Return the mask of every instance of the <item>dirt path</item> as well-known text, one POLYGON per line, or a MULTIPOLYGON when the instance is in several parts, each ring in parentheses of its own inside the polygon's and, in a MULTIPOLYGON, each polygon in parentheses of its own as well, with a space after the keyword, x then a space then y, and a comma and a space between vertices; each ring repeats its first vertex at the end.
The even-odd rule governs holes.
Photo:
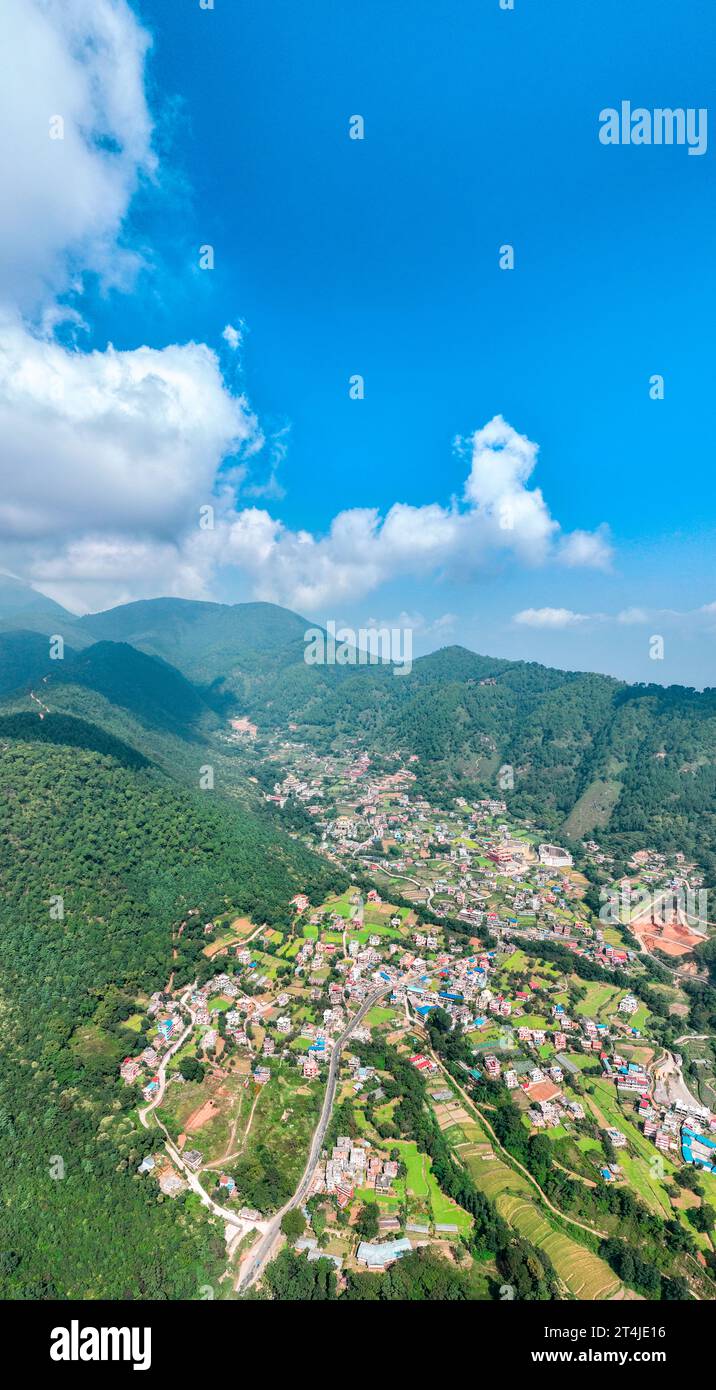
POLYGON ((228 1152, 235 1140, 236 1128, 239 1118, 238 1114, 234 1123, 226 1152, 221 1159, 212 1161, 211 1163, 204 1165, 207 1168, 213 1168, 220 1167, 237 1158, 244 1152, 252 1125, 255 1111, 261 1092, 258 1092, 255 1098, 252 1106, 243 1140, 238 1150, 232 1153, 228 1152))

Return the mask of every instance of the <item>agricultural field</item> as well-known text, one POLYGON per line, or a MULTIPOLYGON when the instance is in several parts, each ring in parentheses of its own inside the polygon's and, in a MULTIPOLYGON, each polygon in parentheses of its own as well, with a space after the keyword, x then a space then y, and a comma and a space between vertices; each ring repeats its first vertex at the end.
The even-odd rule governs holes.
POLYGON ((378 1193, 371 1187, 360 1188, 357 1195, 361 1201, 378 1203, 384 1214, 407 1212, 407 1221, 423 1222, 432 1225, 454 1226, 457 1230, 451 1234, 467 1234, 472 1224, 472 1217, 441 1192, 432 1170, 432 1162, 427 1155, 419 1151, 414 1141, 395 1140, 390 1143, 390 1149, 396 1149, 407 1171, 405 1176, 394 1179, 392 1191, 386 1194, 378 1193))
POLYGON ((630 1112, 620 1105, 615 1089, 610 1083, 588 1080, 586 1102, 599 1122, 619 1129, 626 1135, 629 1147, 635 1153, 634 1158, 624 1150, 618 1150, 617 1159, 630 1186, 634 1189, 649 1208, 659 1215, 668 1219, 672 1213, 672 1205, 664 1184, 674 1174, 675 1166, 665 1155, 659 1154, 630 1118, 630 1112))
POLYGON ((204 955, 211 959, 226 947, 237 944, 250 936, 257 930, 256 925, 247 918, 232 918, 232 914, 228 914, 222 918, 217 918, 215 922, 215 930, 204 948, 204 955))
POLYGON ((619 1001, 627 991, 626 986, 622 989, 616 986, 595 981, 585 983, 574 975, 571 982, 586 991, 585 997, 576 1005, 575 1015, 606 1021, 606 1017, 612 1006, 615 1010, 619 1001))
POLYGON ((224 1012, 232 1008, 234 1001, 226 996, 218 995, 212 998, 209 1004, 209 1012, 224 1012))
POLYGON ((573 1297, 585 1299, 604 1299, 614 1297, 620 1290, 620 1281, 605 1262, 555 1223, 541 1205, 536 1191, 524 1176, 511 1168, 494 1149, 490 1136, 477 1124, 470 1123, 443 1131, 460 1160, 467 1166, 477 1186, 496 1203, 497 1209, 508 1223, 548 1254, 558 1276, 573 1297))
POLYGON ((611 1299, 620 1289, 620 1279, 601 1258, 553 1226, 535 1203, 515 1194, 504 1192, 497 1200, 498 1211, 513 1227, 548 1255, 559 1277, 573 1296, 583 1300, 611 1299))
POLYGON ((255 977, 260 978, 267 975, 273 982, 276 977, 281 963, 274 957, 266 953, 259 951, 252 951, 252 959, 251 966, 247 969, 250 971, 249 978, 252 978, 254 965, 255 967, 255 977))
POLYGON ((518 948, 514 953, 510 955, 500 962, 499 970, 510 973, 515 972, 530 972, 530 961, 525 952, 518 948))
POLYGON ((402 1020, 403 1016, 402 1010, 391 1007, 376 1005, 368 1014, 366 1020, 368 1026, 377 1027, 386 1023, 394 1023, 402 1020))

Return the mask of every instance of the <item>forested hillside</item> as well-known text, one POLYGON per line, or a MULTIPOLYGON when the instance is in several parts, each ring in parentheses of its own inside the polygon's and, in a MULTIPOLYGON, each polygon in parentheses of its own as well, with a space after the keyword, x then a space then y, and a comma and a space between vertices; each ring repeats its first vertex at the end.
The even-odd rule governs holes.
MULTIPOLYGON (((78 626, 84 640, 98 641, 65 664, 65 690, 56 668, 49 679, 59 707, 99 722, 138 746, 147 747, 135 726, 121 721, 101 703, 105 698, 152 733, 151 755, 162 757, 161 740, 180 734, 182 741, 161 759, 192 775, 197 760, 186 745, 203 740, 212 723, 233 712, 249 715, 262 728, 284 729, 293 724, 296 736, 326 750, 346 740, 379 753, 400 750, 418 757, 413 767, 423 792, 438 799, 455 794, 502 795, 514 814, 532 816, 551 834, 579 839, 591 833, 622 855, 644 845, 697 854, 712 885, 716 882, 716 690, 697 692, 683 687, 633 686, 598 674, 563 672, 532 663, 500 661, 452 646, 415 661, 411 675, 397 679, 389 666, 308 666, 303 659, 306 620, 272 604, 220 604, 158 598, 67 621, 78 626), (150 664, 143 670, 126 654, 138 647, 150 664), (176 697, 166 695, 173 678, 176 697)), ((15 589, 5 609, 0 589, 0 619, 8 627, 21 601, 15 589)), ((26 673, 26 657, 8 650, 7 667, 26 673)))
POLYGON ((210 689, 226 689, 232 693, 247 694, 254 684, 303 661, 303 635, 308 623, 296 614, 272 604, 254 603, 232 605, 176 599, 157 599, 132 603, 81 618, 79 622, 84 638, 127 642, 174 665, 199 686, 210 689))
POLYGON ((716 689, 699 692, 682 687, 629 685, 601 675, 551 670, 534 663, 509 663, 475 655, 460 648, 448 648, 415 662, 411 676, 398 678, 386 667, 290 667, 259 687, 241 705, 262 726, 296 725, 296 735, 328 750, 337 738, 349 739, 379 753, 398 749, 418 756, 413 769, 425 794, 439 800, 454 794, 501 796, 513 813, 532 817, 548 832, 578 839, 591 833, 622 855, 649 844, 658 849, 681 849, 698 857, 712 884, 716 883, 716 689))
POLYGON ((210 762, 216 769, 218 786, 240 789, 240 780, 215 735, 227 725, 221 696, 211 704, 176 668, 125 643, 100 641, 78 652, 66 646, 60 659, 52 659, 48 639, 33 632, 0 632, 0 714, 31 712, 36 723, 38 714, 66 714, 101 727, 161 764, 171 775, 198 784, 200 767, 210 762))
POLYGON ((223 1268, 223 1243, 192 1195, 164 1203, 136 1177, 136 1167, 151 1141, 130 1114, 131 1094, 118 1082, 117 1064, 137 1040, 124 1026, 139 998, 168 983, 191 980, 204 943, 203 922, 227 907, 269 922, 288 921, 290 896, 300 887, 319 898, 341 881, 334 871, 271 826, 207 792, 194 794, 170 781, 140 754, 95 727, 65 717, 22 715, 5 717, 0 724, 2 795, 0 806, 0 872, 4 889, 0 914, 0 1128, 3 1150, 3 1200, 0 1206, 0 1297, 191 1298, 223 1268))

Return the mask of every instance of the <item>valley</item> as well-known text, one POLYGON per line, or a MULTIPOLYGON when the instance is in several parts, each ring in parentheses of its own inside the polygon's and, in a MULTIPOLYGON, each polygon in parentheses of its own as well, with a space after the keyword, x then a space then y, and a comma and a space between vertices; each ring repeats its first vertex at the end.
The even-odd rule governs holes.
POLYGON ((53 661, 48 637, 62 634, 57 611, 33 613, 52 633, 14 629, 4 610, 1 718, 4 800, 0 1113, 16 1175, 4 1216, 8 1297, 43 1288, 70 1297, 146 1296, 236 1298, 420 1298, 439 1286, 445 1299, 707 1299, 715 1296, 716 996, 709 902, 709 820, 695 824, 674 779, 668 833, 649 808, 650 783, 669 771, 644 748, 678 720, 674 757, 686 756, 684 707, 700 710, 701 767, 710 773, 710 695, 624 693, 604 678, 518 668, 452 648, 417 662, 402 682, 380 668, 328 670, 302 662, 302 620, 266 605, 195 605, 164 599, 74 621, 84 636, 53 661), (639 753, 597 753, 617 706, 639 753), (101 1239, 106 1210, 122 1232, 110 1250, 101 1239), (52 1155, 62 1157, 62 1181, 46 1184, 52 1155), (592 759, 577 771, 576 730, 592 759), (640 826, 628 818, 626 799, 644 808, 640 826), (34 1192, 37 1220, 19 1194, 34 1192))

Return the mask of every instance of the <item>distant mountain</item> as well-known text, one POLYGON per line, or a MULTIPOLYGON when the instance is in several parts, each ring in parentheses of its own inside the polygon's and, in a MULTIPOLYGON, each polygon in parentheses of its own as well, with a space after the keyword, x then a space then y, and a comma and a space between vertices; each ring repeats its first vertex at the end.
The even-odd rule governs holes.
POLYGON ((30 585, 12 576, 0 573, 0 631, 18 629, 42 633, 48 636, 58 634, 78 648, 86 645, 93 639, 83 633, 76 617, 51 599, 33 589, 30 585))
POLYGON ((16 613, 20 614, 31 611, 42 611, 60 616, 67 616, 67 611, 58 604, 23 581, 9 574, 0 572, 0 612, 16 613))
MULTIPOLYGON (((480 656, 460 647, 446 648, 415 661, 411 675, 396 679, 390 666, 308 666, 304 659, 305 618, 273 604, 257 603, 231 605, 157 598, 66 621, 78 628, 85 652, 74 652, 64 669, 75 693, 65 711, 91 717, 145 751, 147 746, 97 705, 103 698, 142 724, 186 740, 205 733, 233 709, 254 718, 260 729, 283 730, 295 724, 298 737, 325 751, 349 741, 379 754, 398 750, 415 755, 414 769, 422 792, 438 801, 454 795, 500 795, 514 814, 531 816, 548 832, 578 839, 593 833, 621 855, 648 844, 697 854, 716 884, 716 691, 627 684, 599 674, 564 672, 529 663, 480 656)), ((10 689, 14 670, 23 681, 33 672, 33 648, 11 643, 0 651, 0 691, 10 689)), ((12 587, 4 611, 6 624, 17 627, 29 604, 12 587)), ((53 669, 48 685, 55 691, 61 679, 53 669)))
POLYGON ((172 664, 197 684, 243 694, 257 677, 266 676, 302 659, 306 619, 268 602, 231 605, 171 598, 140 601, 83 617, 79 621, 84 637, 127 642, 172 664))

